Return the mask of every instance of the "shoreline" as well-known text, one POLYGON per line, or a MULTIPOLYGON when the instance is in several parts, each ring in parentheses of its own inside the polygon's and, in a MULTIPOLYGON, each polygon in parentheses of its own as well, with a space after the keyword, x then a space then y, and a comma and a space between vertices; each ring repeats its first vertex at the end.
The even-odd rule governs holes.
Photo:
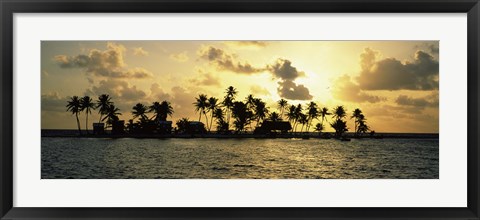
MULTIPOLYGON (((321 137, 317 132, 288 133, 284 134, 280 133, 264 134, 243 133, 239 134, 218 134, 214 133, 200 134, 103 134, 101 135, 97 134, 79 135, 78 130, 44 129, 41 132, 41 137, 56 138, 136 138, 140 139, 145 138, 154 139, 177 138, 189 139, 194 138, 205 138, 228 139, 257 138, 270 139, 281 138, 288 139, 292 138, 307 139, 311 138, 316 139, 334 139, 334 132, 323 132, 321 137)), ((377 133, 373 136, 366 134, 357 137, 352 133, 348 133, 344 135, 343 139, 381 139, 385 138, 392 139, 439 139, 439 133, 377 133)))

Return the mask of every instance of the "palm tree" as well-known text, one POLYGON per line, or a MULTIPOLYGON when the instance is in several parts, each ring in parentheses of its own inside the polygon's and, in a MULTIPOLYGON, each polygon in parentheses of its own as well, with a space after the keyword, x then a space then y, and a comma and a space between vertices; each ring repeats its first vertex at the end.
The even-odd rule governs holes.
POLYGON ((218 105, 218 99, 214 97, 210 97, 208 100, 208 108, 211 113, 211 118, 209 130, 210 132, 213 123, 214 113, 219 106, 218 105))
POLYGON ((181 133, 183 133, 187 132, 188 122, 189 124, 189 119, 187 118, 182 118, 178 120, 177 120, 176 124, 177 128, 177 131, 181 133))
POLYGON ((253 111, 255 107, 255 99, 252 94, 250 94, 246 97, 245 102, 246 106, 247 104, 247 108, 253 111))
POLYGON ((260 122, 260 120, 262 120, 266 118, 269 111, 267 107, 266 108, 266 103, 261 100, 262 99, 257 98, 253 100, 254 112, 254 116, 257 120, 256 123, 257 127, 260 122))
POLYGON ((102 121, 106 119, 107 119, 107 125, 108 125, 112 126, 114 122, 118 121, 119 120, 118 115, 121 115, 120 111, 114 104, 110 104, 108 107, 105 115, 106 115, 102 120, 102 121))
POLYGON ((358 108, 356 108, 353 112, 351 118, 353 118, 356 120, 354 121, 355 127, 355 135, 356 137, 358 132, 357 129, 357 124, 359 123, 359 119, 361 116, 362 115, 363 117, 362 111, 358 108))
POLYGON ((364 120, 360 120, 359 123, 357 133, 365 133, 369 131, 370 129, 370 128, 366 123, 364 120))
POLYGON ((81 111, 81 102, 78 96, 72 96, 69 101, 67 101, 68 104, 66 105, 67 109, 67 111, 72 112, 72 114, 75 114, 77 122, 77 124, 80 136, 82 134, 81 131, 80 124, 79 120, 78 115, 81 111))
POLYGON ((103 116, 104 115, 107 113, 107 108, 108 110, 109 105, 113 104, 113 102, 111 102, 111 98, 107 94, 103 94, 99 96, 96 105, 96 107, 99 111, 100 116, 99 120, 99 124, 100 123, 103 116))
POLYGON ((225 95, 232 98, 236 98, 235 97, 238 92, 233 86, 229 86, 226 90, 226 94, 228 95, 225 95))
POLYGON ((227 121, 225 122, 230 123, 230 114, 233 107, 233 104, 234 98, 227 95, 226 97, 225 95, 223 102, 222 100, 222 104, 225 108, 226 113, 227 117, 227 121))
POLYGON ((313 101, 309 103, 307 107, 308 112, 307 113, 308 118, 307 127, 307 131, 309 131, 310 125, 313 121, 313 120, 317 118, 319 113, 317 108, 317 104, 313 101))
MULTIPOLYGON (((201 121, 201 117, 202 113, 206 116, 206 110, 208 106, 208 99, 207 95, 203 94, 201 94, 197 97, 196 98, 196 102, 193 103, 195 107, 195 112, 199 112, 199 121, 201 121)), ((206 119, 207 123, 207 128, 208 126, 208 119, 206 119)))
POLYGON ((147 107, 144 105, 140 103, 137 103, 132 109, 134 110, 131 112, 134 118, 141 117, 141 119, 146 120, 148 119, 147 114, 146 116, 147 111, 147 107))
POLYGON ((298 120, 301 125, 302 123, 301 132, 303 132, 303 129, 306 124, 308 124, 308 116, 306 114, 300 113, 298 117, 300 118, 298 120))
POLYGON ((328 109, 327 107, 323 107, 321 111, 320 110, 320 115, 322 119, 321 124, 323 128, 324 120, 326 117, 326 116, 331 115, 331 114, 328 109))
POLYGON ((287 100, 286 100, 282 98, 283 99, 281 99, 277 102, 279 110, 280 110, 280 115, 282 119, 283 117, 284 111, 288 104, 287 100))
POLYGON ((295 130, 295 132, 298 124, 297 123, 299 122, 300 118, 302 115, 303 108, 301 104, 298 104, 295 108, 294 112, 295 120, 294 124, 295 130))
POLYGON ((88 135, 88 115, 91 114, 91 110, 96 108, 95 107, 93 101, 89 96, 84 96, 80 101, 81 107, 81 111, 85 111, 86 115, 86 132, 88 135))
POLYGON ((348 131, 346 124, 346 122, 339 118, 336 118, 334 122, 330 124, 332 128, 336 131, 335 135, 337 138, 341 138, 342 137, 344 132, 348 131))
POLYGON ((159 120, 162 121, 166 121, 168 116, 172 116, 172 115, 174 112, 173 107, 172 107, 170 102, 164 100, 164 101, 161 102, 159 110, 159 120))
MULTIPOLYGON (((290 122, 294 124, 296 120, 296 107, 295 105, 291 105, 288 110, 287 117, 290 122)), ((294 130, 294 128, 292 125, 292 130, 294 130)))
POLYGON ((156 122, 159 121, 160 117, 160 110, 161 106, 159 102, 156 101, 152 103, 153 104, 148 107, 148 112, 153 112, 153 115, 151 119, 152 119, 156 122))
POLYGON ((346 117, 346 111, 343 106, 337 106, 334 110, 334 118, 337 119, 344 119, 342 118, 346 117))
POLYGON ((276 112, 272 112, 269 117, 269 120, 273 122, 276 122, 281 120, 281 116, 276 112))
POLYGON ((245 103, 238 101, 237 101, 233 103, 232 114, 232 115, 235 119, 234 124, 235 127, 237 132, 240 132, 244 130, 246 126, 250 123, 252 118, 253 118, 253 112, 250 111, 245 103))
POLYGON ((315 127, 315 131, 318 131, 319 133, 320 136, 321 134, 321 133, 324 129, 324 128, 323 124, 319 123, 317 123, 315 127))

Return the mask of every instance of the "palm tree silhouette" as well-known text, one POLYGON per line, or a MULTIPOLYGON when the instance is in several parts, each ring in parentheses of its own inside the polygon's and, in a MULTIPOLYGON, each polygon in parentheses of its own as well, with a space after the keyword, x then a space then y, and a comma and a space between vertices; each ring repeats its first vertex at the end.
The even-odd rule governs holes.
POLYGON ((353 112, 351 118, 352 118, 356 119, 354 121, 355 131, 355 135, 356 137, 358 133, 357 126, 358 122, 359 124, 359 118, 362 116, 364 119, 362 112, 359 108, 356 108, 353 112))
POLYGON ((208 126, 208 119, 206 115, 206 110, 208 107, 208 99, 207 95, 203 94, 201 94, 197 97, 196 98, 196 102, 193 103, 195 107, 195 112, 199 112, 199 121, 201 121, 201 118, 202 112, 205 116, 207 124, 207 128, 208 126))
POLYGON ((281 120, 281 119, 280 115, 276 112, 272 112, 269 116, 269 120, 273 121, 271 122, 276 122, 281 120))
POLYGON ((334 108, 334 118, 337 119, 344 119, 342 118, 346 117, 346 111, 343 106, 336 106, 338 107, 334 108))
POLYGON ((253 112, 250 111, 245 103, 238 101, 237 101, 233 103, 232 114, 235 119, 234 124, 235 127, 237 132, 242 132, 245 128, 250 122, 253 117, 253 112))
POLYGON ((91 114, 91 110, 96 108, 95 107, 93 101, 89 96, 83 96, 85 97, 81 98, 80 103, 81 107, 81 111, 85 111, 86 115, 86 133, 88 136, 88 115, 91 114))
POLYGON ((234 98, 227 95, 228 96, 225 96, 222 102, 222 106, 225 107, 225 108, 227 119, 226 121, 229 125, 230 121, 230 117, 231 111, 233 107, 233 104, 234 98))
POLYGON ((159 102, 155 101, 156 102, 153 102, 151 106, 148 107, 149 111, 148 109, 149 112, 153 112, 153 115, 151 119, 152 119, 156 122, 159 121, 160 117, 160 112, 161 104, 159 102))
POLYGON ((208 109, 211 113, 211 119, 209 129, 210 132, 213 123, 214 113, 219 106, 218 105, 218 99, 214 97, 210 97, 208 100, 208 109))
MULTIPOLYGON (((296 111, 296 107, 295 105, 291 105, 288 110, 287 117, 289 121, 295 125, 296 119, 297 121, 296 111)), ((293 132, 294 128, 292 125, 292 130, 293 132)))
POLYGON ((313 121, 313 120, 317 118, 319 114, 316 103, 312 101, 312 102, 309 103, 307 107, 308 112, 307 113, 308 118, 307 127, 307 132, 309 131, 310 125, 313 121))
POLYGON ((103 94, 99 96, 96 105, 96 107, 99 111, 100 116, 99 120, 99 124, 102 120, 101 120, 103 116, 104 115, 108 112, 107 111, 108 107, 112 104, 114 103, 110 101, 112 100, 111 99, 108 94, 103 94))
POLYGON ((162 101, 160 105, 159 114, 159 120, 162 121, 166 121, 168 116, 172 116, 172 115, 174 112, 173 107, 172 107, 170 102, 166 101, 162 101))
POLYGON ((180 118, 182 119, 177 120, 176 124, 177 128, 177 131, 181 133, 187 132, 188 122, 189 124, 189 119, 187 118, 180 118))
POLYGON ((334 110, 334 119, 335 119, 333 123, 331 123, 331 127, 335 129, 336 133, 336 137, 338 138, 342 137, 343 133, 347 131, 348 131, 346 124, 346 121, 342 121, 344 120, 342 119, 346 117, 346 111, 344 107, 342 106, 337 106, 334 110))
POLYGON ((82 134, 81 131, 80 124, 78 116, 81 111, 81 102, 78 96, 72 96, 69 101, 67 101, 68 104, 66 105, 67 109, 67 111, 72 112, 70 113, 75 114, 77 122, 77 124, 80 136, 82 134))
POLYGON ((148 118, 146 114, 147 112, 147 107, 144 105, 140 103, 137 103, 136 105, 132 107, 133 111, 131 112, 134 119, 138 117, 141 117, 142 120, 147 120, 148 118))
POLYGON ((318 131, 320 136, 321 132, 325 129, 324 128, 323 124, 319 123, 317 123, 315 127, 315 131, 318 131))
POLYGON ((294 130, 296 133, 297 126, 299 121, 302 114, 303 108, 301 104, 298 104, 295 108, 294 112, 295 120, 294 124, 295 130, 294 130))
POLYGON ((322 119, 321 124, 323 128, 324 123, 324 119, 326 119, 326 116, 331 115, 331 113, 329 113, 329 111, 327 107, 323 107, 321 111, 320 110, 320 115, 322 119))
POLYGON ((280 116, 283 120, 284 115, 284 111, 286 108, 288 104, 287 100, 286 100, 282 98, 283 99, 281 99, 277 102, 279 110, 280 110, 280 116))
POLYGON ((257 119, 256 124, 257 127, 260 122, 261 119, 262 121, 266 118, 269 111, 267 106, 266 108, 266 103, 259 98, 255 98, 252 102, 253 102, 254 112, 254 117, 257 119))
POLYGON ((114 104, 110 104, 107 109, 105 116, 102 120, 102 121, 106 119, 107 119, 107 125, 110 125, 110 128, 113 124, 113 123, 119 120, 118 115, 121 115, 120 110, 114 104))
POLYGON ((227 112, 227 122, 229 125, 230 121, 230 116, 232 111, 233 105, 233 103, 238 92, 233 86, 229 86, 226 90, 226 94, 223 101, 222 100, 222 105, 226 108, 227 112))
POLYGON ((301 132, 303 132, 303 128, 304 128, 307 123, 308 125, 308 117, 307 115, 302 113, 303 112, 300 112, 298 118, 299 118, 298 120, 301 125, 302 125, 301 130, 301 132))

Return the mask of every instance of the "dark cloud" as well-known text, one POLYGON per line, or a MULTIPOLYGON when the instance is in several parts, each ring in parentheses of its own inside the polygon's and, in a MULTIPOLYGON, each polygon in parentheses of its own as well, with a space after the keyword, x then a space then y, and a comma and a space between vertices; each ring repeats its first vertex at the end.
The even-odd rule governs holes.
POLYGON ((226 53, 224 50, 210 46, 206 47, 202 47, 198 52, 199 57, 209 61, 215 64, 218 69, 222 70, 226 70, 237 73, 241 73, 248 74, 257 73, 261 72, 265 70, 264 68, 257 68, 246 62, 236 61, 234 55, 226 53))
POLYGON ((280 85, 277 89, 278 95, 279 93, 280 97, 292 100, 310 100, 314 97, 309 93, 308 87, 307 89, 304 85, 298 85, 294 82, 290 80, 283 80, 278 83, 280 85))
POLYGON ((414 49, 421 50, 428 50, 431 54, 438 55, 439 53, 439 42, 434 42, 436 43, 424 43, 417 45, 415 45, 414 49))
POLYGON ((270 65, 268 69, 270 70, 273 75, 284 80, 293 80, 297 78, 305 75, 303 71, 298 71, 296 67, 293 67, 291 61, 284 59, 277 59, 275 63, 272 65, 270 65))
POLYGON ((347 75, 343 75, 336 80, 334 85, 333 92, 333 96, 338 99, 345 101, 354 102, 366 102, 375 103, 386 100, 386 98, 377 96, 371 95, 360 89, 359 85, 351 81, 351 78, 347 75))
POLYGON ((378 61, 376 60, 378 53, 368 48, 367 47, 361 57, 361 64, 362 70, 358 79, 360 89, 365 90, 398 90, 402 89, 411 90, 427 90, 438 89, 438 84, 439 62, 430 54, 420 50, 415 53, 414 60, 413 62, 402 62, 394 58, 388 58, 378 61))
POLYGON ((126 50, 125 47, 119 44, 109 43, 108 42, 106 50, 102 51, 95 49, 90 50, 89 55, 82 54, 74 56, 58 55, 54 57, 54 61, 62 68, 74 68, 85 69, 87 73, 89 73, 98 76, 116 78, 144 78, 151 77, 152 73, 142 68, 125 69, 124 55, 126 50))
POLYGON ((420 98, 415 98, 405 95, 399 95, 395 101, 398 105, 404 106, 408 106, 420 108, 422 109, 426 107, 432 107, 437 108, 439 107, 438 94, 436 95, 434 94, 432 95, 420 98))

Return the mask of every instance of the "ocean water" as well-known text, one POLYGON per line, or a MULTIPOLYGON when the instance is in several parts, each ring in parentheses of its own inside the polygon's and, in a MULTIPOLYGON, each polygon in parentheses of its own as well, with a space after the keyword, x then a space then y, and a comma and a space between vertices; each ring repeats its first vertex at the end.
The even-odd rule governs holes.
POLYGON ((52 138, 42 137, 41 154, 42 160, 41 173, 43 179, 211 179, 367 179, 439 179, 439 139, 353 139, 349 143, 331 139, 255 139, 251 138, 239 139, 215 139, 211 138, 197 139, 133 139, 128 138, 116 139, 82 138, 52 138))

